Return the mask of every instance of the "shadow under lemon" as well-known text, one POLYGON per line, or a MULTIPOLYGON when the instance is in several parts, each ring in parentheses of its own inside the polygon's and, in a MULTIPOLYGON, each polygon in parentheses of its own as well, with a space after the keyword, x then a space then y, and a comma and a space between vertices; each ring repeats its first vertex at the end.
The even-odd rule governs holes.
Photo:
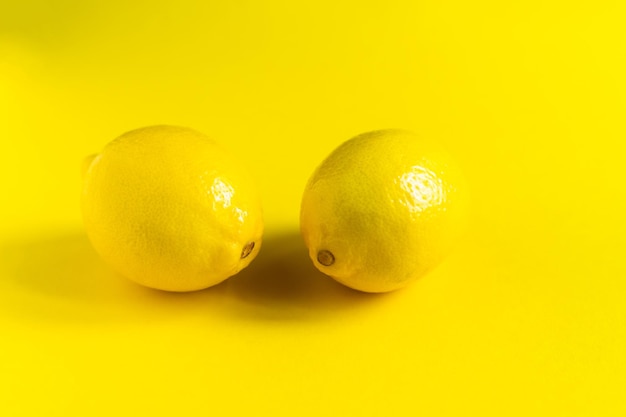
POLYGON ((333 313, 341 310, 352 309, 374 303, 383 298, 383 294, 367 294, 345 287, 317 270, 309 258, 307 249, 298 231, 294 231, 264 237, 263 245, 256 259, 245 269, 216 288, 237 299, 245 305, 239 312, 244 313, 260 314, 268 318, 300 318, 322 316, 327 313, 333 313))
POLYGON ((0 298, 0 309, 9 309, 9 313, 16 318, 72 322, 145 320, 151 318, 175 317, 175 313, 190 311, 199 306, 197 295, 184 299, 173 294, 141 287, 117 274, 101 260, 82 230, 59 235, 1 245, 0 260, 0 271, 2 275, 0 298))
POLYGON ((93 251, 87 237, 81 233, 77 232, 63 235, 46 237, 38 240, 16 242, 3 248, 1 259, 2 264, 14 281, 25 289, 53 297, 74 298, 89 302, 113 295, 116 291, 125 286, 98 258, 97 254, 93 251))
POLYGON ((145 288, 124 278, 110 269, 99 257, 82 231, 0 245, 0 289, 0 310, 8 310, 11 315, 27 319, 73 321, 79 322, 94 321, 172 320, 187 315, 210 319, 227 317, 265 320, 312 318, 374 302, 381 295, 361 293, 343 286, 318 271, 311 262, 299 233, 295 232, 265 237, 259 254, 249 267, 219 285, 200 291, 185 293, 173 293, 145 288))

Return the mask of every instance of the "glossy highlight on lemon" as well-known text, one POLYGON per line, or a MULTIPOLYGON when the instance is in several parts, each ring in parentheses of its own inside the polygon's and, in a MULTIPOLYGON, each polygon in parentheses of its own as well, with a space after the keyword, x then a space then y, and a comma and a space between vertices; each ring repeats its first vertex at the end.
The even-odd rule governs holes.
POLYGON ((262 210, 259 194, 250 174, 234 156, 208 137, 189 128, 170 126, 150 126, 125 133, 107 145, 102 152, 87 159, 83 167, 82 209, 86 231, 94 247, 101 257, 121 274, 142 285, 167 291, 189 291, 203 289, 219 283, 243 269, 255 258, 261 247, 263 229, 262 210))
POLYGON ((347 141, 332 152, 315 171, 306 186, 301 205, 301 232, 309 251, 310 258, 318 269, 346 286, 366 292, 386 292, 401 288, 432 270, 447 256, 467 226, 467 190, 463 176, 453 158, 436 143, 405 130, 380 130, 362 134, 347 141))

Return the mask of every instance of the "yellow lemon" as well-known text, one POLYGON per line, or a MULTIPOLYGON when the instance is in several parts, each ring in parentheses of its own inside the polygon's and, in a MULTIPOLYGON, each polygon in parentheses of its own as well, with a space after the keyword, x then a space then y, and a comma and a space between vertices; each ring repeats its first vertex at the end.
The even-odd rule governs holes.
POLYGON ((435 143, 404 130, 381 130, 363 134, 345 142, 332 152, 315 171, 306 186, 301 205, 301 231, 311 258, 318 269, 343 284, 358 290, 369 292, 385 292, 400 288, 428 272, 443 260, 465 229, 467 208, 467 191, 460 170, 447 152, 435 143))
POLYGON ((237 273, 254 259, 260 248, 263 228, 262 213, 259 195, 250 175, 231 154, 207 137, 191 129, 171 126, 153 126, 135 130, 124 134, 107 145, 100 154, 94 156, 85 163, 82 205, 85 228, 93 245, 103 259, 125 277, 149 287, 172 291, 188 291, 202 289, 216 284, 237 273))

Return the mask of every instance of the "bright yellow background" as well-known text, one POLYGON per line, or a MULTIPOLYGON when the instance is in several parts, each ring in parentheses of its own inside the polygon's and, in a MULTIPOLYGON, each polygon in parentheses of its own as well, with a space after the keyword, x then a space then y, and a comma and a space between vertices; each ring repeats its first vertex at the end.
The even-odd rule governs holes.
POLYGON ((622 1, 323 1, 175 1, 169 2, 4 0, 0 6, 0 187, 3 196, 0 211, 0 416, 172 415, 319 416, 477 415, 618 416, 626 415, 626 337, 625 186, 626 15, 622 1), (216 288, 189 294, 169 294, 141 288, 113 274, 95 255, 82 230, 79 206, 81 159, 128 129, 162 123, 190 126, 208 134, 240 154, 256 174, 263 191, 267 232, 262 252, 249 269, 216 288), (409 128, 442 141, 461 162, 471 183, 473 199, 472 229, 462 247, 437 270, 408 289, 379 297, 351 291, 315 272, 297 232, 300 195, 311 170, 339 143, 363 131, 389 127, 409 128))

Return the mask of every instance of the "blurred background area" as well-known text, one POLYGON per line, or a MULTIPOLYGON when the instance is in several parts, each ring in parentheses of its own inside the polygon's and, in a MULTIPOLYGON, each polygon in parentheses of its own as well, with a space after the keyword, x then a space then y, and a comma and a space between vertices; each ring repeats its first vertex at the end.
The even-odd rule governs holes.
POLYGON ((295 5, 289 2, 162 2, 32 1, 3 2, 0 12, 0 83, 2 94, 2 135, 8 147, 1 164, 6 188, 23 197, 7 208, 7 216, 41 219, 41 225, 76 220, 76 188, 81 157, 96 152, 121 133, 143 125, 168 123, 190 126, 208 134, 240 153, 258 175, 266 195, 269 222, 280 223, 285 216, 295 221, 302 184, 316 164, 340 142, 365 130, 399 126, 440 138, 460 158, 472 180, 480 212, 489 211, 489 220, 536 219, 528 210, 547 211, 554 221, 565 221, 568 215, 583 221, 602 207, 602 216, 618 219, 625 202, 614 191, 621 183, 620 167, 624 149, 624 37, 621 2, 514 2, 505 5, 489 2, 320 2, 295 5), (47 201, 45 214, 26 201, 31 193, 47 201))

